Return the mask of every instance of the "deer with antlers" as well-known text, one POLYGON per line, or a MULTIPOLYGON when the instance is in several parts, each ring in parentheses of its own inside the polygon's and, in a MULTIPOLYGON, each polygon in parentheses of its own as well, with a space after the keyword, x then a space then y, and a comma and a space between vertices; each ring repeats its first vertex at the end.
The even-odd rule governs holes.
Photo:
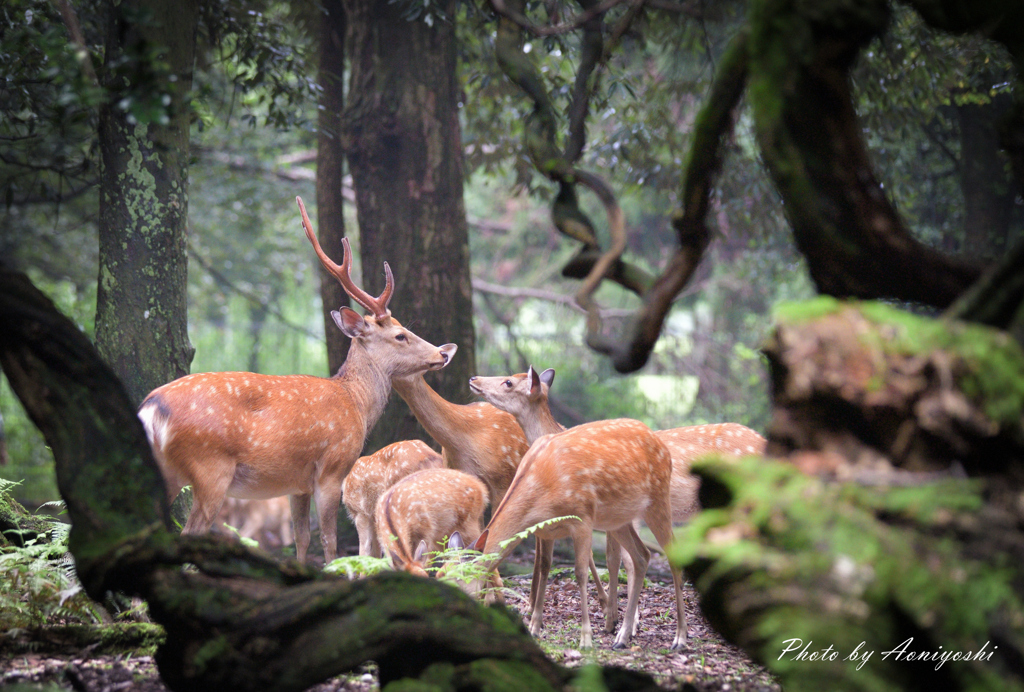
POLYGON ((342 265, 335 264, 321 249, 301 199, 296 197, 306 235, 323 266, 337 278, 351 298, 368 311, 365 317, 345 306, 331 313, 336 324, 352 341, 345 361, 335 376, 327 378, 300 375, 276 376, 239 372, 193 374, 177 379, 151 392, 138 410, 172 500, 184 485, 192 484, 195 502, 182 533, 193 534, 208 531, 226 496, 257 499, 289 495, 298 560, 305 561, 310 535, 309 514, 311 498, 317 505, 325 560, 329 562, 337 556, 336 521, 342 482, 361 452, 367 434, 379 418, 389 397, 392 378, 444 368, 455 349, 454 345, 434 346, 402 326, 387 309, 395 286, 389 265, 385 262, 386 287, 376 298, 356 286, 350 275, 352 251, 344 238, 342 265))
POLYGON ((409 440, 392 443, 371 455, 360 457, 356 462, 342 484, 342 500, 358 532, 360 548, 359 555, 377 557, 381 555, 381 547, 377 538, 376 511, 378 501, 385 491, 407 476, 425 469, 442 467, 444 462, 442 457, 421 440, 409 440))
POLYGON ((476 539, 480 532, 481 517, 488 501, 487 488, 480 480, 463 472, 446 468, 433 468, 420 471, 405 477, 389 488, 380 498, 376 508, 377 540, 390 557, 395 569, 426 577, 431 552, 445 549, 446 538, 456 533, 476 539))
MULTIPOLYGON (((593 529, 605 530, 611 544, 623 547, 630 556, 632 569, 628 571, 628 592, 626 612, 612 648, 623 648, 635 630, 637 604, 651 554, 633 529, 633 520, 642 516, 663 548, 672 540, 670 503, 671 459, 665 446, 642 422, 626 419, 592 422, 562 431, 544 435, 543 430, 562 430, 550 415, 539 376, 531 368, 530 381, 543 396, 545 413, 513 403, 515 384, 527 378, 471 378, 471 389, 496 404, 517 412, 517 418, 528 435, 540 434, 524 458, 510 488, 474 547, 484 553, 496 553, 489 567, 494 568, 511 552, 514 542, 499 549, 500 544, 530 526, 559 517, 575 517, 540 528, 536 534, 548 556, 547 563, 550 567, 550 541, 564 537, 572 537, 576 551, 575 573, 580 590, 582 617, 580 647, 592 647, 587 591, 588 569, 592 563, 591 542, 593 529)), ((538 544, 538 561, 542 566, 539 576, 535 565, 536 590, 531 588, 532 612, 529 631, 536 635, 542 626, 546 576, 538 544)), ((679 649, 686 643, 686 621, 682 597, 682 571, 672 566, 677 606, 677 631, 671 648, 679 649)), ((607 631, 613 631, 617 617, 614 586, 610 582, 605 614, 607 631)))

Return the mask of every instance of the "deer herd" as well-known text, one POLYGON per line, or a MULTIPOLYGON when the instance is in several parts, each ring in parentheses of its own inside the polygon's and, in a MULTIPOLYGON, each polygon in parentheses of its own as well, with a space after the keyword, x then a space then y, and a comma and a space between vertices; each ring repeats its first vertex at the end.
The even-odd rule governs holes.
MULTIPOLYGON (((324 556, 328 563, 337 556, 336 516, 342 500, 359 534, 359 555, 388 556, 394 568, 425 577, 437 569, 431 558, 448 543, 471 546, 484 554, 485 577, 463 586, 470 592, 501 585, 497 569, 519 541, 523 531, 539 524, 529 606, 530 631, 536 636, 542 625, 544 597, 555 539, 573 538, 581 607, 581 647, 593 646, 586 585, 592 571, 607 633, 614 632, 618 617, 617 588, 620 560, 627 570, 627 603, 613 648, 623 648, 636 631, 638 603, 651 553, 637 532, 642 520, 663 549, 672 541, 672 526, 699 512, 698 481, 690 472, 691 461, 704 454, 740 455, 764 453, 765 439, 746 426, 730 423, 653 431, 635 419, 600 420, 565 429, 554 420, 547 402, 555 371, 469 379, 470 390, 485 401, 462 406, 448 402, 426 383, 424 373, 445 367, 457 351, 454 344, 434 346, 402 326, 388 310, 395 282, 385 261, 385 290, 373 298, 351 279, 351 251, 346 238, 340 267, 321 248, 301 199, 297 200, 305 233, 321 263, 366 312, 364 316, 345 306, 331 313, 336 325, 352 341, 345 361, 334 377, 272 376, 253 373, 203 373, 184 376, 152 391, 138 411, 171 499, 190 484, 194 501, 182 533, 206 533, 222 511, 236 511, 238 501, 267 500, 267 516, 280 520, 284 496, 288 496, 297 560, 305 561, 310 539, 310 503, 315 502, 324 556), (381 415, 392 389, 407 402, 414 415, 442 450, 440 455, 419 439, 394 443, 368 456, 360 456, 367 435, 381 415), (606 532, 609 588, 604 592, 591 551, 593 530, 606 532), (483 519, 488 505, 493 509, 486 527, 483 519)), ((684 648, 687 637, 681 569, 672 566, 677 626, 671 649, 684 648)), ((489 598, 501 598, 499 589, 489 588, 489 598)))

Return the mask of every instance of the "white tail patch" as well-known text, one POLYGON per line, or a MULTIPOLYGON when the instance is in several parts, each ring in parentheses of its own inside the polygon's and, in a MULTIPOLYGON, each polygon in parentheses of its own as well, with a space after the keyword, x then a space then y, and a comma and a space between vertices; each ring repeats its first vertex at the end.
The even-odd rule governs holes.
POLYGON ((153 401, 145 402, 137 414, 143 425, 150 445, 156 453, 161 453, 170 439, 170 423, 169 416, 162 412, 158 403, 153 401))

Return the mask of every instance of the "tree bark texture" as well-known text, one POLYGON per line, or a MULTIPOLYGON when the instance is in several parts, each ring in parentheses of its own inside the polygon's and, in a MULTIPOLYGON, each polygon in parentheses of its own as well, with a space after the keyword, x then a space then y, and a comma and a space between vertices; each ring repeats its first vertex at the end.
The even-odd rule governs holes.
MULTIPOLYGON (((12 387, 54 451, 58 483, 71 522, 70 547, 83 588, 95 600, 112 590, 146 598, 153 619, 165 628, 166 639, 155 655, 162 678, 172 690, 300 690, 373 660, 378 663, 381 686, 408 677, 421 677, 420 684, 468 691, 490 689, 560 690, 579 686, 574 673, 548 659, 517 618, 500 607, 485 608, 455 588, 441 582, 393 572, 354 583, 312 571, 296 563, 285 563, 216 535, 176 536, 171 531, 162 480, 130 397, 86 337, 21 274, 0 267, 0 364, 12 387)), ((651 677, 642 674, 607 669, 597 675, 608 689, 658 690, 651 677)))
MULTIPOLYGON (((344 118, 346 152, 355 187, 364 285, 376 295, 384 286, 382 262, 389 261, 397 284, 391 309, 396 318, 424 339, 436 344, 457 343, 460 352, 447 368, 429 376, 429 383, 445 398, 460 404, 470 401, 467 380, 475 371, 475 350, 467 225, 463 197, 462 149, 458 119, 459 87, 456 78, 456 50, 454 26, 455 3, 447 0, 439 5, 444 17, 435 16, 431 26, 421 18, 409 21, 402 16, 403 4, 350 0, 345 2, 349 25, 350 84, 344 118)), ((431 441, 399 398, 394 397, 366 444, 368 454, 395 440, 417 437, 431 441)))
MULTIPOLYGON (((344 85, 346 18, 341 0, 325 0, 320 18, 318 80, 322 90, 319 104, 317 128, 317 171, 316 180, 318 237, 322 247, 329 256, 340 262, 342 254, 342 239, 345 234, 342 187, 344 160, 344 151, 341 139, 341 116, 344 105, 344 85)), ((329 375, 335 374, 344 362, 348 349, 349 339, 342 334, 331 316, 331 311, 350 305, 349 298, 335 277, 318 264, 321 280, 321 294, 327 353, 329 375)))
POLYGON ((166 3, 155 0, 110 4, 105 56, 107 84, 112 96, 99 112, 99 136, 101 159, 99 232, 99 268, 96 321, 96 339, 100 352, 125 384, 131 398, 137 405, 151 389, 188 373, 194 351, 187 336, 187 197, 190 112, 189 105, 198 14, 196 1, 166 3), (139 123, 118 102, 145 77, 142 73, 126 75, 115 68, 120 60, 145 55, 155 49, 169 67, 166 80, 147 87, 167 98, 167 120, 139 123), (138 22, 138 16, 149 16, 149 21, 138 22))
POLYGON ((1024 689, 1024 509, 1019 501, 1024 485, 1024 350, 1003 332, 968 323, 920 318, 877 303, 842 303, 824 298, 780 310, 775 334, 766 347, 771 367, 775 404, 767 458, 748 458, 738 462, 710 459, 695 464, 704 510, 678 538, 673 557, 681 562, 701 594, 702 610, 718 631, 778 675, 785 689, 904 690, 1024 689), (908 655, 881 655, 909 640, 906 651, 914 656, 985 650, 991 655, 976 661, 908 660, 908 655), (782 656, 788 640, 798 640, 817 651, 831 645, 838 655, 834 660, 798 660, 796 651, 782 656), (847 659, 859 646, 872 657, 847 659))
POLYGON ((1005 253, 1013 213, 1016 188, 1013 179, 1004 173, 1006 158, 1002 152, 996 124, 1008 113, 1010 98, 1004 97, 995 99, 985 105, 970 103, 958 105, 956 109, 959 124, 961 149, 959 177, 964 198, 964 241, 963 250, 967 255, 990 262, 1005 253))

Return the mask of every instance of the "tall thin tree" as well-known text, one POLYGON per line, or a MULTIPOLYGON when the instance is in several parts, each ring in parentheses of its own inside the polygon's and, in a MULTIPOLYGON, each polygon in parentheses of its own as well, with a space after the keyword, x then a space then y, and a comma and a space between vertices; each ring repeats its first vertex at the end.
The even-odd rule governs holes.
MULTIPOLYGON (((341 241, 345 234, 342 187, 344 152, 340 136, 341 117, 344 106, 344 83, 346 18, 342 0, 324 0, 318 29, 319 49, 318 82, 321 88, 317 126, 317 173, 316 182, 318 231, 321 244, 330 257, 342 257, 341 241)), ((320 267, 321 288, 329 373, 335 374, 345 359, 349 342, 336 327, 330 312, 350 302, 337 280, 320 267)))

